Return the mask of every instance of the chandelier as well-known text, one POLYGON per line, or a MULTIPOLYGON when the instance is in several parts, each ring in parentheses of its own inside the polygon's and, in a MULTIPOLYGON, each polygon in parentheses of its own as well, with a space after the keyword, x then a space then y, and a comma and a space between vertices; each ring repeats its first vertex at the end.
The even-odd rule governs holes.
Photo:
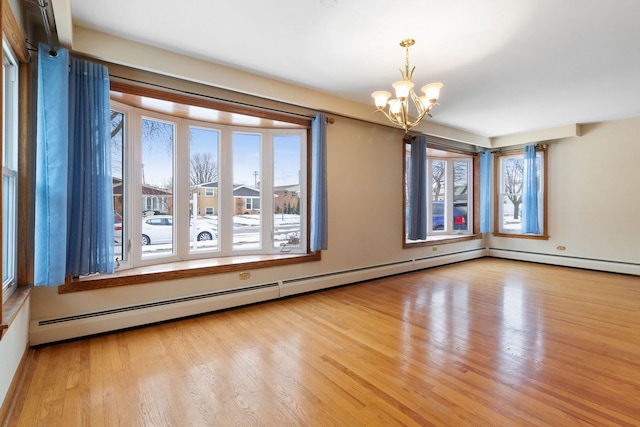
POLYGON ((430 110, 437 102, 440 90, 444 85, 441 83, 431 83, 420 88, 425 95, 419 96, 413 91, 414 84, 411 79, 415 68, 414 66, 409 72, 409 47, 415 43, 415 39, 405 39, 400 42, 400 46, 404 47, 406 52, 405 66, 405 70, 399 69, 404 80, 394 82, 392 86, 395 90, 395 98, 390 100, 391 93, 386 91, 377 91, 372 93, 377 110, 375 112, 381 112, 394 124, 403 128, 406 132, 421 121, 426 114, 431 118, 430 110), (415 119, 411 119, 409 108, 409 97, 417 115, 415 119))

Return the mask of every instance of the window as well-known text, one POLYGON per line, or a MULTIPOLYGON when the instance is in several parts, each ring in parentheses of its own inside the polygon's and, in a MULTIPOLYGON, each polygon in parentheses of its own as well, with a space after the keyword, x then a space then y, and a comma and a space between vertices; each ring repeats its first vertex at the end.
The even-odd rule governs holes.
MULTIPOLYGON (((475 199, 474 194, 474 162, 477 156, 439 149, 428 148, 426 161, 429 193, 427 197, 427 240, 441 240, 448 237, 453 238, 472 235, 474 231, 474 220, 473 216, 475 199)), ((409 201, 408 197, 411 184, 411 148, 410 144, 405 144, 405 199, 405 244, 418 243, 422 240, 411 240, 408 236, 408 229, 410 221, 409 201)))
POLYGON ((2 284, 2 301, 6 300, 16 288, 17 284, 17 224, 18 220, 17 209, 18 151, 18 67, 16 59, 10 49, 3 41, 3 129, 2 141, 3 145, 2 152, 2 244, 3 271, 2 284))
POLYGON ((172 111, 162 107, 172 102, 139 96, 136 102, 125 103, 112 101, 112 152, 123 153, 120 157, 114 155, 114 198, 121 198, 121 204, 116 203, 116 214, 120 215, 121 238, 115 242, 123 253, 120 259, 120 269, 190 259, 288 252, 306 254, 307 243, 306 232, 307 126, 272 121, 279 127, 251 128, 232 125, 241 117, 248 123, 249 116, 236 114, 233 120, 210 119, 212 110, 181 105, 189 113, 176 116, 163 114, 158 111, 172 111), (296 205, 284 214, 277 204, 278 187, 283 183, 296 189, 296 199, 289 200, 296 205), (122 186, 121 191, 115 191, 118 184, 122 186))
POLYGON ((536 149, 536 158, 535 162, 537 186, 537 201, 538 209, 536 213, 540 234, 523 233, 522 222, 522 217, 525 207, 525 200, 523 195, 525 176, 525 161, 523 151, 496 154, 494 183, 495 187, 496 203, 494 208, 495 226, 494 234, 510 237, 547 238, 546 221, 546 149, 536 149))

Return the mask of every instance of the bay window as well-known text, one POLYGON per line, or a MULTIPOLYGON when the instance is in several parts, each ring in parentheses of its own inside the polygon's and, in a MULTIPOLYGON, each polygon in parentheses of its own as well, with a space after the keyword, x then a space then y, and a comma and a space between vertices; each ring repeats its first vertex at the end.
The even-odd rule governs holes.
MULTIPOLYGON (((288 253, 307 254, 307 126, 272 121, 279 126, 263 127, 248 127, 244 124, 234 125, 238 118, 252 118, 236 114, 233 120, 201 120, 193 114, 166 114, 167 108, 158 108, 158 102, 132 104, 112 100, 112 150, 114 193, 114 220, 116 255, 120 269, 193 259, 288 253), (286 198, 278 191, 284 185, 292 189, 286 198)), ((210 110, 206 117, 216 117, 210 110)), ((189 106, 181 106, 182 111, 188 110, 189 106)), ((199 114, 206 109, 199 107, 199 114)))

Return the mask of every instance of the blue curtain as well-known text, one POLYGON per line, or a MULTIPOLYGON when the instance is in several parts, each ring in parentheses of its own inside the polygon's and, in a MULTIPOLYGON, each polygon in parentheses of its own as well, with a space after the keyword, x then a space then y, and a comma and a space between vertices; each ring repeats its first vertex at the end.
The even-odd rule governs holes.
POLYGON ((311 251, 324 250, 328 249, 328 223, 327 190, 326 153, 326 147, 327 143, 326 138, 326 115, 318 112, 312 122, 312 142, 311 165, 312 171, 311 192, 310 247, 311 251))
POLYGON ((522 234, 540 234, 538 214, 538 190, 537 159, 535 145, 525 146, 524 161, 523 205, 522 222, 522 234))
POLYGON ((113 186, 111 174, 109 77, 107 67, 86 61, 72 59, 69 77, 69 169, 68 200, 69 204, 67 262, 67 276, 77 276, 98 273, 114 273, 114 228, 113 186))
POLYGON ((50 46, 40 44, 38 55, 38 97, 37 101, 36 170, 35 228, 34 247, 34 285, 56 286, 64 283, 65 277, 67 234, 67 185, 68 163, 68 107, 69 61, 68 52, 64 49, 57 49, 58 56, 50 56, 50 46))
POLYGON ((65 276, 76 276, 100 272, 109 273, 114 271, 113 236, 113 203, 110 154, 110 118, 108 73, 105 67, 83 61, 69 60, 68 50, 58 48, 56 57, 49 55, 50 47, 40 44, 38 59, 37 144, 35 223, 34 285, 56 286, 65 283, 65 276))
POLYGON ((427 238, 427 232, 428 216, 427 211, 429 190, 428 189, 427 164, 427 140, 425 135, 418 135, 412 141, 411 146, 410 169, 409 202, 409 210, 408 214, 409 218, 408 236, 410 240, 423 240, 427 238))
POLYGON ((481 233, 487 233, 491 231, 491 175, 492 155, 490 150, 486 150, 480 153, 480 229, 481 233))

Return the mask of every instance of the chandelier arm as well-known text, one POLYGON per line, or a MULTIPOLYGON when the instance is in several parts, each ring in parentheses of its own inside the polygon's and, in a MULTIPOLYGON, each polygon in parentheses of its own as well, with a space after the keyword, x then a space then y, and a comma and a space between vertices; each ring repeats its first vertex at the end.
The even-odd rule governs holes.
POLYGON ((424 104, 422 102, 412 89, 410 93, 411 98, 414 104, 414 105, 418 111, 418 114, 421 115, 425 110, 424 104))
POLYGON ((398 120, 394 115, 388 113, 383 109, 379 109, 375 111, 374 112, 374 113, 379 112, 383 113, 387 118, 389 120, 394 124, 398 126, 403 126, 403 123, 398 120))
POLYGON ((428 111, 425 111, 419 115, 414 122, 407 123, 408 127, 409 128, 413 127, 419 124, 424 117, 425 115, 429 114, 428 111))

